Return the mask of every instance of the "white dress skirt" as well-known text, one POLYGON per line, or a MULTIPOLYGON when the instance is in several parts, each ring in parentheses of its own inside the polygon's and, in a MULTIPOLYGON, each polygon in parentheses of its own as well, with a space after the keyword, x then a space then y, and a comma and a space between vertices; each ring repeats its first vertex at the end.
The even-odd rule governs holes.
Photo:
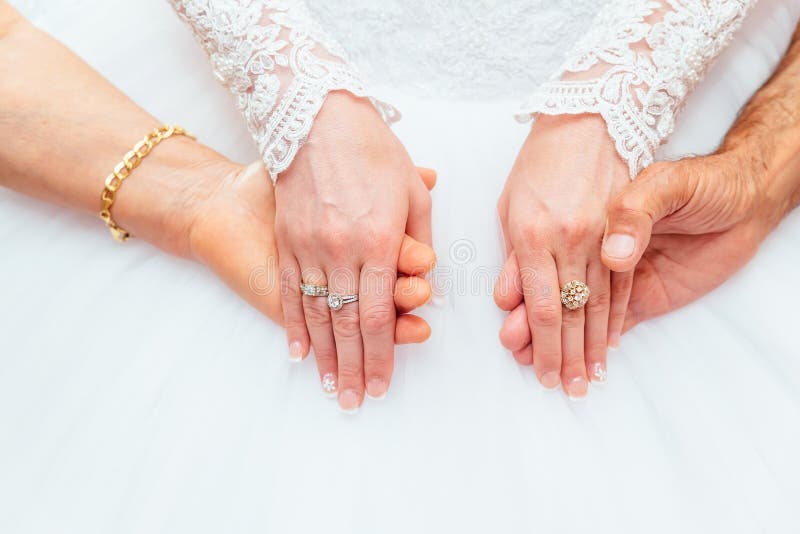
MULTIPOLYGON (((395 129, 417 163, 439 170, 439 183, 433 194, 435 243, 441 262, 433 281, 438 295, 423 312, 434 332, 426 344, 399 348, 392 387, 385 401, 367 401, 358 416, 344 415, 321 394, 313 360, 290 365, 283 331, 253 310, 201 266, 167 256, 142 241, 116 245, 97 220, 0 190, 0 533, 154 533, 637 532, 797 532, 797 506, 800 501, 800 283, 800 210, 790 215, 764 243, 756 258, 722 287, 688 307, 636 327, 609 356, 609 383, 580 404, 539 386, 530 367, 521 369, 499 344, 497 334, 505 315, 493 305, 490 282, 504 260, 494 204, 527 129, 511 120, 517 98, 432 98, 393 84, 382 89, 405 115, 395 129)), ((186 126, 203 141, 239 162, 255 160, 257 152, 227 92, 215 81, 202 50, 163 0, 16 0, 11 2, 73 49, 156 117, 186 126)), ((768 77, 782 55, 800 15, 797 0, 763 0, 687 105, 663 158, 713 151, 743 104, 768 77)))

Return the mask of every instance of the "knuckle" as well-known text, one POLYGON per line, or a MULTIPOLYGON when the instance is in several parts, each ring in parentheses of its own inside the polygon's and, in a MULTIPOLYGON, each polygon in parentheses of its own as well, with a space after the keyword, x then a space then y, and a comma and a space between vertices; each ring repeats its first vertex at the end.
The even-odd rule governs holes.
MULTIPOLYGON (((631 289, 633 281, 633 276, 626 276, 618 278, 612 285, 611 292, 613 299, 625 299, 631 289)), ((590 300, 591 302, 591 295, 590 300)))
POLYGON ((344 360, 340 359, 338 363, 338 377, 341 385, 350 384, 361 384, 363 380, 363 371, 360 363, 356 361, 344 360))
POLYGON ((607 345, 605 342, 605 336, 602 342, 596 342, 588 343, 585 350, 586 354, 586 360, 589 362, 594 362, 601 361, 605 355, 607 350, 607 345))
POLYGON ((344 247, 342 246, 345 242, 346 234, 343 230, 335 228, 327 228, 319 233, 318 240, 320 246, 327 252, 332 255, 335 255, 344 247))
POLYGON ((598 225, 594 225, 591 221, 584 219, 577 219, 569 221, 561 221, 556 228, 557 235, 561 237, 569 248, 583 243, 595 233, 599 232, 598 228, 603 229, 598 225))
POLYGON ((317 362, 318 366, 322 367, 323 365, 327 367, 331 364, 331 362, 335 363, 337 359, 335 348, 331 347, 324 347, 320 348, 315 346, 314 349, 314 357, 317 362))
POLYGON ((393 242, 395 241, 397 232, 393 232, 392 229, 385 225, 381 224, 382 225, 373 225, 368 231, 364 240, 372 250, 383 252, 388 252, 392 247, 393 242))
POLYGON ((364 308, 362 312, 362 321, 364 333, 368 335, 376 335, 382 333, 391 326, 394 313, 393 305, 385 302, 374 303, 364 308))
POLYGON ((526 221, 518 226, 518 234, 525 246, 532 248, 536 247, 538 243, 540 243, 545 232, 544 231, 543 226, 530 221, 526 221))
POLYGON ((643 210, 643 206, 638 196, 634 194, 622 194, 612 201, 609 207, 609 213, 614 215, 614 217, 624 219, 638 219, 647 214, 643 210))
POLYGON ((622 309, 617 310, 611 310, 609 317, 608 323, 611 325, 623 322, 626 315, 626 310, 622 309))
MULTIPOLYGON (((284 326, 286 330, 291 332, 293 331, 295 332, 306 329, 306 322, 302 318, 298 318, 293 315, 284 318, 284 326)), ((285 315, 289 315, 287 312, 285 315)))
POLYGON ((568 310, 562 315, 561 322, 563 328, 571 330, 578 330, 583 331, 584 319, 584 314, 583 309, 578 309, 576 310, 568 310))
POLYGON ((365 356, 365 365, 370 369, 370 378, 383 378, 388 380, 389 376, 387 371, 391 368, 393 357, 391 351, 376 351, 371 353, 367 356, 365 356))
POLYGON ((541 327, 554 327, 559 325, 561 321, 561 315, 559 306, 552 302, 548 301, 536 303, 531 314, 531 319, 534 324, 541 327))
POLYGON ((538 353, 534 346, 534 353, 533 357, 534 365, 539 371, 547 371, 551 370, 560 371, 561 353, 556 351, 539 351, 538 353))
POLYGON ((591 294, 586 304, 587 313, 604 312, 610 307, 611 296, 609 291, 598 291, 591 294))
POLYGON ((302 293, 298 284, 287 276, 284 276, 282 282, 283 298, 284 306, 287 308, 291 308, 296 304, 298 300, 302 298, 302 293))
POLYGON ((337 333, 341 338, 349 340, 359 338, 361 334, 359 316, 354 312, 346 307, 336 312, 337 315, 334 327, 337 333))
MULTIPOLYGON (((309 302, 304 307, 305 316, 307 324, 314 326, 324 326, 330 322, 330 318, 328 310, 323 303, 309 302)), ((316 297, 308 297, 309 299, 313 299, 317 300, 316 297)))

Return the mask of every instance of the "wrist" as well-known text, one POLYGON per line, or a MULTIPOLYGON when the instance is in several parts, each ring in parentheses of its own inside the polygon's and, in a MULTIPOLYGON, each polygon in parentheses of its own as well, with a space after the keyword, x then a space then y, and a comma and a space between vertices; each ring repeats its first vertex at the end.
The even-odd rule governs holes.
POLYGON ((112 210, 116 222, 134 236, 177 256, 191 258, 190 234, 197 214, 214 194, 225 176, 237 166, 212 150, 188 138, 174 137, 165 141, 151 152, 118 191, 117 198, 112 210))
POLYGON ((378 141, 380 132, 389 130, 388 126, 368 99, 356 96, 344 90, 330 91, 315 119, 305 148, 317 146, 336 146, 338 151, 348 146, 362 148, 378 141))

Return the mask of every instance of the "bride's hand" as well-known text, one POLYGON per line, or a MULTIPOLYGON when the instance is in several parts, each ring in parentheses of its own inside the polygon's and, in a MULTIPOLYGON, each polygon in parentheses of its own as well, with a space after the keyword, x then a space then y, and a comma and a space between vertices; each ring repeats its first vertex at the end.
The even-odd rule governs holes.
POLYGON ((608 203, 629 181, 627 167, 619 158, 600 116, 578 116, 540 117, 533 127, 510 174, 498 205, 498 209, 505 236, 508 260, 495 288, 495 300, 500 308, 511 311, 521 303, 523 293, 529 328, 536 343, 514 354, 520 363, 533 364, 538 378, 545 387, 554 388, 561 383, 568 395, 575 398, 586 396, 589 376, 597 380, 604 376, 607 347, 614 340, 608 335, 621 329, 632 274, 626 273, 612 275, 601 261, 600 252, 608 203), (590 289, 590 298, 584 308, 569 310, 562 306, 559 289, 572 280, 584 281, 590 289), (513 285, 520 278, 522 294, 513 285))
MULTIPOLYGON (((288 288, 280 277, 277 248, 274 231, 275 219, 275 203, 273 186, 260 162, 244 167, 220 158, 213 169, 204 169, 202 173, 190 173, 190 180, 197 184, 199 175, 215 177, 213 187, 201 187, 202 191, 210 190, 214 192, 191 195, 187 206, 191 206, 192 219, 187 232, 190 236, 188 254, 209 266, 226 284, 257 309, 278 323, 282 323, 281 296, 288 288)), ((430 284, 422 277, 433 265, 436 258, 432 249, 408 236, 401 236, 402 241, 398 263, 399 273, 392 311, 397 317, 392 340, 398 344, 423 342, 430 335, 430 329, 424 320, 406 313, 427 302, 431 293, 430 284)), ((324 359, 317 360, 321 381, 328 391, 336 385, 337 370, 330 367, 324 359)), ((435 183, 435 172, 420 168, 417 180, 429 188, 435 183)))
POLYGON ((394 353, 395 308, 392 302, 399 250, 405 233, 426 244, 430 243, 430 195, 421 182, 407 153, 368 101, 343 92, 330 94, 315 121, 308 140, 287 171, 280 175, 275 190, 277 214, 275 224, 281 271, 288 274, 282 304, 291 358, 303 357, 308 351, 310 341, 320 366, 338 374, 340 383, 339 402, 343 410, 352 410, 361 405, 365 390, 371 397, 380 398, 386 393, 392 373, 394 353), (358 295, 358 301, 346 304, 339 310, 330 310, 324 298, 302 296, 299 289, 300 282, 328 286, 331 292, 341 295, 358 295))

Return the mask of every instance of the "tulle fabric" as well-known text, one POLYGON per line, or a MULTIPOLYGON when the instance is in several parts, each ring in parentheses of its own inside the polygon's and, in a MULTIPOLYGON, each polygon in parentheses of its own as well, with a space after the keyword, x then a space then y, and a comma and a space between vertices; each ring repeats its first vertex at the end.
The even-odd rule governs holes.
MULTIPOLYGON (((439 293, 425 313, 434 335, 426 345, 399 348, 393 386, 383 403, 368 401, 358 416, 345 416, 321 394, 313 361, 289 365, 283 332, 249 308, 202 267, 166 256, 142 242, 114 244, 100 222, 0 190, 0 531, 17 533, 250 532, 792 532, 800 489, 800 352, 796 337, 798 286, 782 285, 786 297, 775 299, 769 290, 795 277, 800 260, 800 212, 788 217, 747 267, 719 290, 685 309, 635 328, 609 358, 609 385, 591 390, 589 401, 577 404, 538 386, 530 368, 519 368, 496 340, 503 316, 494 306, 485 281, 503 262, 494 203, 526 130, 510 118, 517 100, 465 101, 422 99, 396 86, 385 88, 406 117, 395 129, 417 163, 438 168, 440 179, 434 194, 434 226, 440 266, 434 281, 439 293)), ((205 142, 241 162, 256 160, 258 153, 229 95, 214 79, 202 51, 164 2, 62 2, 16 3, 160 119, 183 124, 205 142), (143 49, 155 52, 131 68, 143 49), (125 21, 125 39, 119 39, 119 21, 125 21)), ((662 159, 712 150, 752 92, 771 74, 798 19, 800 7, 790 1, 762 1, 686 107, 662 159)))

